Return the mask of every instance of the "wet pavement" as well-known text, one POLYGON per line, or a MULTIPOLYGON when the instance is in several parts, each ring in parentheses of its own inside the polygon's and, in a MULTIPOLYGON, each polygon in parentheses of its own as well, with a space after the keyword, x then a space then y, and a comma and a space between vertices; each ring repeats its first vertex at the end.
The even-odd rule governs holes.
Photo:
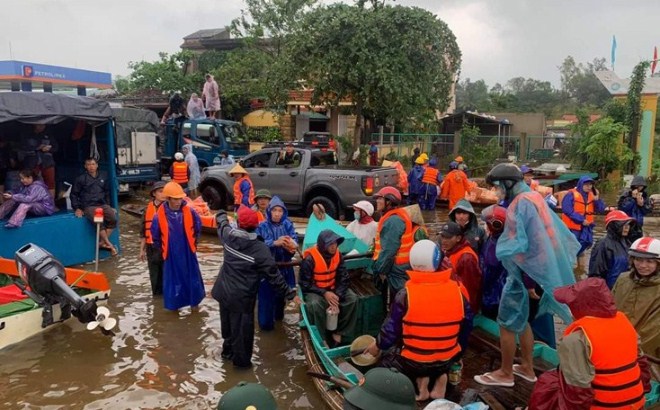
MULTIPOLYGON (((218 304, 209 296, 201 303, 199 312, 167 312, 162 305, 162 299, 151 297, 146 263, 138 261, 140 219, 122 212, 120 217, 122 252, 120 256, 100 263, 99 270, 107 273, 112 285, 112 294, 108 307, 119 322, 115 337, 107 337, 96 331, 87 331, 78 323, 71 322, 2 351, 0 355, 0 407, 7 409, 131 409, 139 408, 194 409, 214 409, 223 393, 240 381, 259 382, 271 389, 282 409, 314 408, 321 409, 324 405, 307 375, 297 325, 299 317, 294 308, 289 307, 283 322, 272 332, 256 332, 256 344, 253 369, 239 371, 220 357, 221 342, 218 304)), ((208 294, 217 275, 222 259, 221 249, 216 236, 203 234, 197 252, 208 294)), ((446 220, 447 210, 424 213, 425 222, 436 225, 446 220)), ((598 236, 603 236, 603 217, 598 217, 598 236)), ((651 233, 657 236, 660 232, 656 224, 651 233)))

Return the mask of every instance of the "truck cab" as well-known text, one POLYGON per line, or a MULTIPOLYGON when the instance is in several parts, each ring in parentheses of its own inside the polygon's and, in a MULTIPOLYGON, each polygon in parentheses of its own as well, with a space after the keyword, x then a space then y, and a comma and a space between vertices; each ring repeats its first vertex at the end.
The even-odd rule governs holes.
POLYGON ((221 152, 225 150, 236 158, 240 158, 248 154, 249 150, 248 138, 240 123, 226 120, 212 120, 208 119, 198 120, 190 120, 186 119, 182 121, 177 119, 168 121, 166 125, 165 144, 161 161, 163 173, 167 174, 175 153, 180 151, 183 145, 191 144, 199 163, 200 169, 219 163, 221 152))

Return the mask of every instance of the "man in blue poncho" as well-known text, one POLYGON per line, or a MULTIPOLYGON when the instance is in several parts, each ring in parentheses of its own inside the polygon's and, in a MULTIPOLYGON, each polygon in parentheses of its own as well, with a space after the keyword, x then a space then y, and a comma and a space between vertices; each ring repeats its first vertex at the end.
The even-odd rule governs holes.
POLYGON ((558 303, 552 295, 554 289, 574 282, 572 270, 580 244, 552 210, 550 210, 543 197, 537 192, 532 192, 523 180, 523 175, 519 168, 512 164, 498 164, 487 174, 486 182, 496 187, 498 196, 508 208, 503 231, 496 246, 496 256, 502 263, 508 274, 502 294, 498 315, 498 322, 500 326, 500 343, 502 354, 501 367, 495 371, 473 377, 480 384, 510 387, 514 385, 514 374, 524 379, 532 382, 536 381, 533 366, 533 333, 528 323, 529 305, 529 296, 523 280, 523 272, 544 289, 539 314, 549 311, 556 313, 567 323, 571 321, 571 316, 566 306, 558 303), (522 365, 512 365, 516 349, 516 335, 519 336, 522 354, 522 365))
POLYGON ((413 167, 408 175, 409 192, 408 199, 408 205, 417 203, 419 195, 423 185, 422 180, 425 170, 424 165, 425 161, 423 156, 419 155, 416 159, 413 167))
POLYGON ((186 195, 181 186, 175 182, 168 182, 163 189, 163 195, 168 199, 158 209, 151 225, 151 231, 154 247, 162 250, 163 263, 163 291, 164 307, 169 310, 176 310, 188 306, 195 310, 204 297, 205 291, 196 253, 197 240, 201 231, 201 220, 198 215, 183 199, 186 195))
MULTIPOLYGON (((293 224, 288 218, 288 214, 285 204, 278 196, 273 196, 267 209, 267 219, 258 226, 256 233, 263 238, 276 262, 290 262, 297 248, 297 236, 293 224)), ((277 296, 268 281, 262 279, 258 295, 258 321, 261 330, 273 330, 275 320, 283 320, 285 303, 283 296, 277 296)), ((295 287, 295 278, 292 266, 278 268, 280 273, 291 288, 295 287)))
POLYGON ((586 273, 588 260, 585 251, 589 249, 593 244, 593 229, 595 225, 594 214, 604 212, 605 208, 604 202, 600 199, 598 190, 595 187, 595 181, 589 176, 581 176, 575 188, 569 190, 562 200, 562 220, 575 236, 581 246, 577 253, 578 263, 578 267, 584 273, 586 273))

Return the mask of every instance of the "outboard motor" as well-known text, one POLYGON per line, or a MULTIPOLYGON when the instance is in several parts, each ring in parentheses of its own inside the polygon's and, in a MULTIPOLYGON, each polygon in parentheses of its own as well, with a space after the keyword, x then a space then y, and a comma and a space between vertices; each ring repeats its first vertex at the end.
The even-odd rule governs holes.
POLYGON ((23 284, 17 283, 21 290, 43 308, 42 317, 42 327, 46 327, 54 323, 52 305, 59 303, 61 312, 60 320, 66 320, 73 314, 82 323, 86 323, 89 330, 99 327, 107 334, 116 325, 116 319, 109 317, 109 310, 105 307, 97 307, 95 300, 86 301, 66 284, 65 267, 48 252, 39 246, 30 243, 23 246, 15 254, 15 259, 18 271, 23 284), (29 290, 25 285, 29 285, 29 290))

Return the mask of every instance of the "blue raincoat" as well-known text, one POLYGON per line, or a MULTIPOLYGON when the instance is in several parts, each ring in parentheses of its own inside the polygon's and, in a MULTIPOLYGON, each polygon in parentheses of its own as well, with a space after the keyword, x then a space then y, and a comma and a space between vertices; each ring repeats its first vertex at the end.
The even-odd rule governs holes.
POLYGON ((496 256, 502 263, 508 274, 501 298, 497 322, 506 329, 519 334, 526 328, 529 308, 529 298, 523 279, 523 271, 544 290, 537 316, 547 312, 557 313, 567 324, 572 321, 571 314, 566 305, 558 303, 553 296, 554 288, 574 283, 573 266, 576 261, 577 252, 580 246, 575 237, 555 213, 551 211, 541 195, 537 192, 532 192, 524 182, 520 181, 513 188, 513 199, 507 209, 507 214, 504 230, 497 243, 496 256))
POLYGON ((621 221, 611 221, 607 226, 606 236, 596 244, 591 253, 589 265, 589 277, 599 277, 605 280, 611 290, 620 274, 630 269, 628 250, 631 244, 630 236, 622 236, 623 225, 627 222, 621 221))
MULTIPOLYGON (((288 252, 285 248, 273 245, 276 240, 283 236, 290 236, 296 243, 298 239, 293 224, 288 218, 288 212, 286 207, 282 200, 277 196, 273 196, 267 209, 267 220, 261 223, 257 228, 256 233, 263 238, 265 243, 269 248, 276 262, 289 262, 292 258, 294 254, 288 252), (282 218, 278 224, 272 221, 271 211, 276 206, 281 207, 284 211, 282 218)), ((285 305, 284 298, 277 295, 268 281, 264 279, 260 284, 258 296, 258 317, 259 325, 262 330, 270 330, 274 328, 274 322, 283 318, 285 305)), ((295 287, 295 279, 293 267, 280 267, 279 271, 282 275, 287 283, 291 288, 295 287)))
MULTIPOLYGON (((201 302, 205 295, 205 290, 196 254, 191 251, 184 231, 183 220, 183 214, 181 210, 176 211, 171 210, 168 203, 164 202, 162 206, 165 210, 168 223, 168 256, 163 265, 163 293, 164 307, 169 310, 175 310, 187 306, 196 307, 201 302)), ((159 220, 156 216, 152 221, 151 230, 154 246, 157 250, 162 248, 162 238, 159 220)), ((201 221, 197 213, 192 209, 194 238, 198 238, 201 231, 201 221)), ((182 202, 182 208, 188 206, 186 202, 182 202)))
MULTIPOLYGON (((587 226, 582 226, 581 230, 571 230, 579 242, 581 246, 578 253, 581 254, 593 244, 593 232, 594 224, 587 226)), ((574 212, 574 196, 570 194, 565 195, 562 201, 562 213, 576 223, 581 224, 585 221, 585 215, 574 212)), ((585 203, 587 202, 588 194, 583 189, 583 185, 587 182, 594 182, 593 178, 586 176, 580 177, 576 186, 576 190, 581 194, 585 203)), ((593 202, 593 207, 594 213, 604 213, 605 205, 601 198, 593 202)))
POLYGON ((496 318, 502 292, 507 277, 507 273, 502 264, 496 257, 496 249, 498 240, 501 235, 501 231, 487 237, 481 249, 480 256, 480 264, 482 275, 482 312, 488 317, 495 319, 496 318))
POLYGON ((415 164, 411 170, 408 175, 408 180, 409 186, 408 190, 409 194, 408 199, 408 203, 411 204, 417 203, 417 199, 421 190, 422 185, 423 185, 421 181, 424 173, 425 169, 422 165, 415 164))

